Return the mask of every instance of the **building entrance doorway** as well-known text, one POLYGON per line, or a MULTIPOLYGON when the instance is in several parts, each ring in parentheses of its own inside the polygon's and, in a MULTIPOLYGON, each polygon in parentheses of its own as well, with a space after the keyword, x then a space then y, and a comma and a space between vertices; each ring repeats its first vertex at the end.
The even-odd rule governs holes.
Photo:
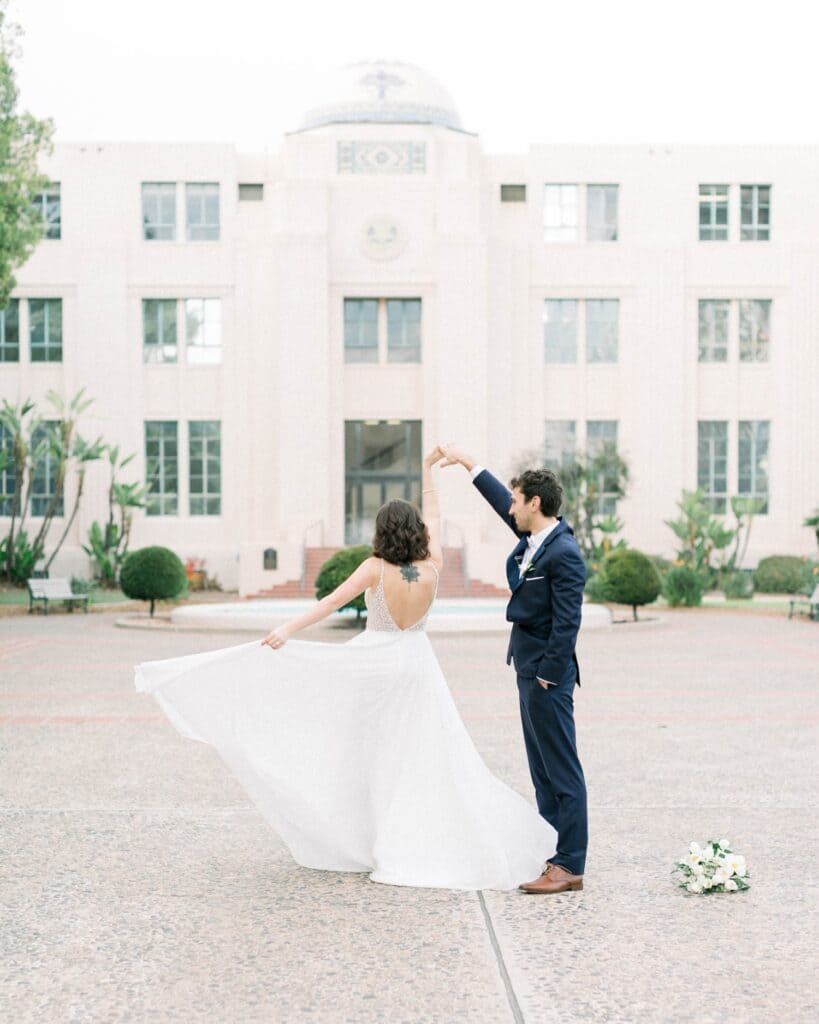
POLYGON ((396 420, 356 420, 345 422, 345 544, 371 543, 377 511, 386 502, 397 498, 415 502, 420 508, 422 459, 421 446, 421 422, 396 420))

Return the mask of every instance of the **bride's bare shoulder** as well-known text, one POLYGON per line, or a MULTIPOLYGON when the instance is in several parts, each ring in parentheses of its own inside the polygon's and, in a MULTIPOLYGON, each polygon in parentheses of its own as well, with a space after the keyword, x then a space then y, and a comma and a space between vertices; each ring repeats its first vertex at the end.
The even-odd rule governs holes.
POLYGON ((382 560, 375 555, 371 555, 362 562, 360 564, 357 571, 366 578, 368 585, 373 584, 378 581, 380 576, 382 560))

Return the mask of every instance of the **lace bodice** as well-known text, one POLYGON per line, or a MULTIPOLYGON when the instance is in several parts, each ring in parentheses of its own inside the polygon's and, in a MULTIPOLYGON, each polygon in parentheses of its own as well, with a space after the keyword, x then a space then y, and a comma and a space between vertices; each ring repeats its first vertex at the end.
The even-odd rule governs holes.
POLYGON ((388 608, 383 588, 384 576, 384 562, 382 558, 379 581, 374 588, 367 588, 364 593, 365 603, 368 611, 366 629, 370 630, 390 632, 400 632, 421 631, 425 629, 426 623, 437 593, 439 578, 438 570, 434 563, 429 563, 435 571, 436 582, 433 596, 423 616, 416 622, 410 626, 403 629, 396 624, 391 615, 388 608))

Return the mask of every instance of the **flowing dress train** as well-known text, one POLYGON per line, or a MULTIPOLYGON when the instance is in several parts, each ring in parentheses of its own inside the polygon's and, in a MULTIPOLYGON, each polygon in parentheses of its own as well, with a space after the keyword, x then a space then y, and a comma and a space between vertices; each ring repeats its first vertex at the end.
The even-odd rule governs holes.
POLYGON ((382 563, 381 581, 364 595, 368 608, 367 628, 344 644, 290 640, 276 651, 256 640, 208 652, 136 665, 136 689, 151 693, 181 735, 213 746, 299 864, 317 870, 368 872, 372 881, 407 886, 507 890, 538 876, 556 847, 556 832, 523 797, 496 778, 482 761, 459 715, 425 630, 429 609, 413 626, 401 630, 392 619, 384 596, 382 563))

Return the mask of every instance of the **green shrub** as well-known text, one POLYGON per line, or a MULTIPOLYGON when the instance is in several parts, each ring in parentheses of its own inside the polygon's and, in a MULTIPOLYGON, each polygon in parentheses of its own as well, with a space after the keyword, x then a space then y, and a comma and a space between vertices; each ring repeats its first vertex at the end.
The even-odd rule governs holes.
POLYGON ((754 591, 754 581, 752 573, 745 571, 737 571, 725 574, 722 580, 722 589, 725 595, 726 599, 748 599, 752 598, 754 591))
POLYGON ((804 591, 808 582, 809 570, 806 561, 796 556, 771 556, 760 560, 754 575, 754 582, 757 591, 765 593, 779 593, 796 594, 804 591))
POLYGON ((8 535, 0 539, 0 571, 8 575, 10 581, 20 586, 24 585, 27 579, 32 577, 33 572, 42 555, 42 544, 38 548, 30 543, 26 530, 20 529, 14 536, 14 558, 9 560, 9 539, 8 535), (9 571, 8 564, 10 560, 14 567, 9 571))
POLYGON ((688 566, 678 566, 669 570, 663 581, 662 594, 672 607, 680 606, 693 607, 700 605, 706 582, 700 573, 688 566))
POLYGON ((90 594, 97 588, 96 582, 85 578, 72 575, 70 578, 70 585, 72 593, 80 595, 81 594, 85 595, 90 594))
MULTIPOLYGON (((362 562, 372 555, 372 548, 368 545, 358 545, 340 550, 333 555, 322 565, 315 582, 317 599, 320 600, 328 595, 349 578, 362 562)), ((362 593, 342 607, 339 611, 349 608, 356 610, 358 619, 367 608, 362 593)))
POLYGON ((662 580, 670 569, 673 567, 673 562, 663 556, 657 555, 648 555, 648 557, 658 572, 662 580))
POLYGON ((592 574, 588 576, 584 589, 584 593, 590 602, 595 603, 605 603, 607 599, 604 593, 603 583, 599 574, 592 574))
POLYGON ((165 547, 157 546, 150 546, 131 552, 123 562, 120 575, 120 585, 123 592, 127 597, 150 601, 150 613, 153 617, 155 601, 177 597, 186 589, 187 579, 184 565, 175 553, 165 547))
POLYGON ((637 606, 653 603, 660 594, 661 584, 659 573, 649 557, 635 549, 623 548, 611 552, 603 561, 599 574, 604 598, 612 602, 632 606, 634 620, 637 621, 637 606))

